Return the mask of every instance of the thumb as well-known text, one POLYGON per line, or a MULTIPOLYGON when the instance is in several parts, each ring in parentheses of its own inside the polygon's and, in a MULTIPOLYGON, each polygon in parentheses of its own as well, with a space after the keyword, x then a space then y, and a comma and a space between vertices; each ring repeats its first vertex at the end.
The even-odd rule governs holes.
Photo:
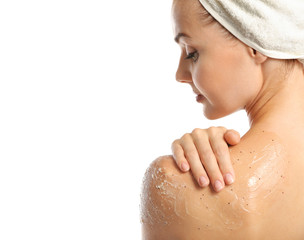
POLYGON ((239 143, 240 141, 240 134, 236 131, 232 129, 228 129, 224 135, 224 138, 226 142, 230 145, 235 145, 239 143))

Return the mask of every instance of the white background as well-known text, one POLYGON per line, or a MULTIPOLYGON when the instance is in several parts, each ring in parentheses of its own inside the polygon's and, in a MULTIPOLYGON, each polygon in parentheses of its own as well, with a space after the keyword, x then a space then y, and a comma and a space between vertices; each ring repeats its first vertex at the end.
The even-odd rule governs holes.
POLYGON ((190 86, 175 81, 175 74, 180 52, 178 45, 174 43, 171 22, 171 1, 156 0, 152 1, 140 0, 93 1, 87 0, 17 1, 0 1, 0 240, 17 239, 140 239, 141 234, 139 210, 141 183, 145 170, 151 162, 159 156, 171 154, 171 142, 196 128, 207 128, 211 126, 223 126, 236 129, 243 135, 248 129, 246 114, 242 111, 219 120, 209 121, 204 118, 201 104, 197 103, 190 86))

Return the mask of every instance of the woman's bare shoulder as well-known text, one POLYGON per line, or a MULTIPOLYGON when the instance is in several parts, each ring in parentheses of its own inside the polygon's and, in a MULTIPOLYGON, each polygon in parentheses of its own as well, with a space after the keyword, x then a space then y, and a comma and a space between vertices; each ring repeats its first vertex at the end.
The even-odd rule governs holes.
POLYGON ((190 172, 184 173, 180 171, 176 165, 172 156, 170 155, 160 157, 153 161, 147 170, 143 181, 141 214, 143 226, 147 229, 158 229, 159 235, 163 230, 167 237, 170 232, 181 236, 191 229, 193 235, 202 233, 209 234, 211 238, 213 233, 220 237, 218 234, 224 230, 226 237, 229 230, 234 235, 236 230, 241 234, 243 230, 247 233, 250 231, 250 226, 254 220, 252 216, 258 215, 265 208, 260 208, 259 202, 268 198, 277 197, 280 191, 276 188, 278 183, 284 180, 285 163, 284 158, 284 147, 277 135, 270 133, 261 131, 245 135, 240 144, 230 148, 231 157, 236 175, 236 180, 234 184, 227 186, 219 193, 214 192, 212 187, 200 188, 190 172))
POLYGON ((161 157, 152 162, 145 174, 141 196, 141 218, 143 234, 144 239, 197 239, 203 235, 207 239, 226 239, 231 233, 234 238, 237 230, 241 234, 240 228, 246 223, 237 196, 237 188, 233 185, 226 187, 219 193, 214 192, 212 187, 201 188, 192 176, 191 172, 182 173, 176 166, 173 157, 169 155, 161 157))

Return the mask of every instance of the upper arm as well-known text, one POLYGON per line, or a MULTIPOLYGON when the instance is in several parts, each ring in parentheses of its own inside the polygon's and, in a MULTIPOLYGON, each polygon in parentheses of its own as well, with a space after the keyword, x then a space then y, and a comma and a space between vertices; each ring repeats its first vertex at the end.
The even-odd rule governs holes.
POLYGON ((175 188, 175 184, 172 178, 175 172, 179 171, 178 168, 174 169, 174 164, 169 156, 163 156, 165 157, 160 157, 153 161, 148 168, 145 173, 142 185, 141 200, 141 214, 142 232, 143 240, 166 240, 173 239, 171 240, 179 239, 174 233, 175 226, 178 221, 178 217, 175 213, 175 201, 178 196, 178 188, 175 188))
POLYGON ((242 216, 239 215, 239 207, 233 191, 233 186, 227 187, 219 193, 215 193, 211 187, 203 188, 199 187, 197 183, 192 176, 191 172, 182 173, 177 167, 172 156, 163 156, 152 162, 145 174, 142 188, 141 199, 141 210, 142 232, 144 240, 179 240, 198 239, 202 240, 207 239, 222 239, 225 235, 227 238, 227 232, 240 228, 243 223, 242 216))

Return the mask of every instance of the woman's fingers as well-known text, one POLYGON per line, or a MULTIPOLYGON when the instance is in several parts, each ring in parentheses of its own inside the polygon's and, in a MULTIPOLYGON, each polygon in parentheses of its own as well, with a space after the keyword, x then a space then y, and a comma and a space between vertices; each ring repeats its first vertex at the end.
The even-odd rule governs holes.
POLYGON ((190 134, 186 134, 182 137, 180 142, 187 160, 190 165, 191 170, 194 177, 198 183, 201 187, 205 187, 209 185, 209 179, 204 167, 201 162, 200 157, 198 153, 198 150, 194 143, 191 135, 190 134))
POLYGON ((210 182, 217 193, 227 184, 231 184, 234 182, 235 176, 234 170, 231 163, 228 145, 237 145, 240 141, 240 136, 238 132, 234 130, 228 130, 223 127, 212 127, 207 129, 194 129, 191 134, 187 133, 180 139, 174 141, 171 146, 174 158, 179 168, 185 172, 191 169, 192 174, 200 186, 204 187, 209 185, 210 182))
MULTIPOLYGON (((215 191, 219 192, 225 185, 225 184, 221 171, 220 171, 216 157, 210 145, 209 138, 205 131, 201 131, 201 129, 196 129, 192 131, 192 136, 196 146, 196 148, 199 154, 201 162, 203 165, 207 173, 211 183, 215 191)), ((194 171, 193 167, 192 169, 192 173, 194 171)))
POLYGON ((182 171, 187 172, 190 168, 189 164, 187 160, 184 155, 184 151, 181 145, 180 144, 180 140, 178 139, 172 143, 171 148, 173 155, 175 161, 177 165, 182 171))
POLYGON ((231 145, 235 145, 239 143, 240 141, 240 135, 237 131, 230 129, 231 130, 227 130, 224 135, 224 138, 227 143, 231 145))
POLYGON ((226 142, 224 141, 223 134, 218 132, 217 133, 213 133, 209 135, 210 144, 215 155, 217 160, 217 162, 221 172, 226 184, 230 185, 234 182, 235 176, 234 170, 230 159, 230 154, 229 149, 226 142))

